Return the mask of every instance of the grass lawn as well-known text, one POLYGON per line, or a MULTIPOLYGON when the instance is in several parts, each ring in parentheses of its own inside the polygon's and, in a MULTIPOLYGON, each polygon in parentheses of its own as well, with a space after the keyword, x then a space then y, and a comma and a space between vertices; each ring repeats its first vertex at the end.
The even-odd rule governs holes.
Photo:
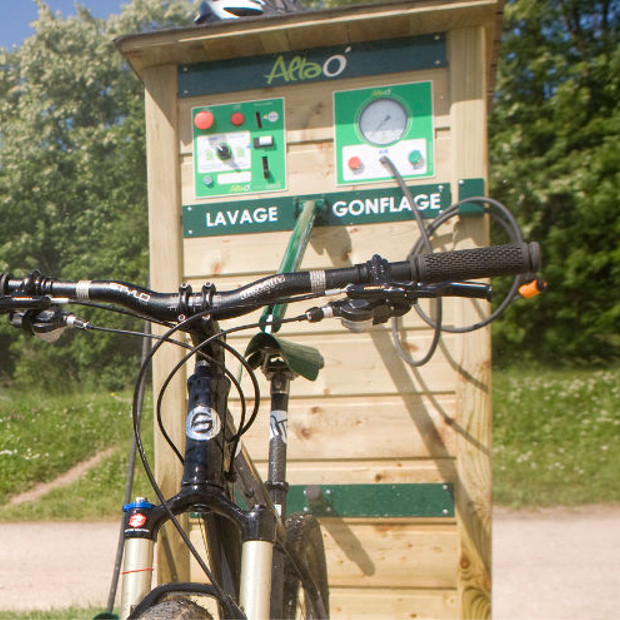
MULTIPOLYGON (((63 395, 45 395, 6 390, 0 394, 0 519, 4 521, 51 520, 92 520, 118 518, 124 494, 129 450, 132 434, 131 405, 131 393, 84 393, 74 392, 63 395), (4 505, 11 495, 22 492, 39 483, 49 482, 70 468, 100 451, 112 447, 115 451, 74 483, 51 491, 40 500, 13 506, 4 505)), ((151 405, 146 403, 143 427, 145 448, 150 451, 152 443, 151 405)), ((137 474, 134 495, 147 493, 146 477, 139 470, 137 474)))
POLYGON ((493 373, 493 441, 494 503, 509 506, 549 506, 600 503, 620 503, 620 366, 603 369, 548 369, 534 368, 497 371, 493 373))
MULTIPOLYGON (((567 505, 620 502, 620 368, 616 366, 598 370, 584 369, 516 368, 493 371, 493 440, 494 504, 514 507, 567 505)), ((50 396, 7 390, 0 395, 0 520, 99 519, 117 518, 124 491, 128 449, 131 435, 130 393, 70 394, 50 396), (37 483, 51 480, 77 463, 110 446, 117 446, 116 451, 72 485, 51 491, 44 499, 14 507, 1 506, 10 496, 37 483)), ((134 493, 152 495, 144 477, 139 472, 134 493)), ((152 444, 152 423, 149 414, 143 424, 147 450, 152 444)), ((150 414, 151 405, 147 404, 144 411, 150 414)))

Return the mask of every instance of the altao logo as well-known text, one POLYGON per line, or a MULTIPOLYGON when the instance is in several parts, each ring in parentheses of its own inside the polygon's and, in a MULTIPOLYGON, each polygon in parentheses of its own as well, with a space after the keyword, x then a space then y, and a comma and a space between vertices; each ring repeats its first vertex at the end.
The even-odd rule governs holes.
POLYGON ((269 74, 265 76, 268 85, 271 85, 273 81, 280 79, 286 83, 315 79, 321 76, 328 78, 333 78, 338 76, 343 73, 347 66, 347 57, 343 54, 335 54, 326 59, 322 65, 316 62, 311 61, 299 55, 294 56, 287 62, 283 55, 279 55, 276 59, 269 74))

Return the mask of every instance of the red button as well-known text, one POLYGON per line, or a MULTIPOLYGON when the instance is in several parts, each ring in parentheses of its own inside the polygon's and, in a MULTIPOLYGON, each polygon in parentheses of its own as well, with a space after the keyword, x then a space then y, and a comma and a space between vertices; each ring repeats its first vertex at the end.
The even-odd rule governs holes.
POLYGON ((206 110, 197 113, 194 118, 194 123, 195 127, 201 130, 206 130, 211 128, 214 122, 214 117, 211 111, 206 110))
POLYGON ((353 171, 357 171, 361 169, 362 165, 362 162, 360 158, 356 156, 353 156, 348 160, 348 164, 349 168, 353 171))
POLYGON ((245 118, 242 112, 236 112, 231 115, 231 123, 235 126, 240 126, 245 122, 245 118))

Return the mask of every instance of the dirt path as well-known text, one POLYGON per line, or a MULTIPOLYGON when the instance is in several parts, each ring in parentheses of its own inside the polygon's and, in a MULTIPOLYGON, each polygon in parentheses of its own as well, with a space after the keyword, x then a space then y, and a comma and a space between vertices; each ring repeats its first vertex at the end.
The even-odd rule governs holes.
POLYGON ((556 619, 595 620, 620 618, 620 508, 596 507, 584 507, 570 510, 551 509, 532 512, 509 512, 498 509, 494 515, 493 569, 494 609, 494 620, 527 619, 556 619))
POLYGON ((4 523, 0 524, 0 609, 48 609, 52 607, 63 608, 76 604, 82 606, 91 604, 101 605, 104 611, 112 574, 120 525, 115 523, 4 523))
MULTIPOLYGON (((555 510, 519 513, 497 510, 494 516, 493 535, 494 620, 529 619, 595 620, 620 618, 620 509, 593 507, 574 510, 555 510)), ((66 607, 72 604, 97 604, 104 610, 112 572, 119 526, 115 523, 27 523, 23 524, 0 524, 0 609, 66 607)))
POLYGON ((99 452, 90 458, 77 464, 50 482, 42 483, 23 493, 13 496, 7 504, 9 506, 17 505, 39 499, 54 489, 70 485, 78 480, 82 477, 91 469, 106 458, 116 452, 119 448, 113 447, 99 452))

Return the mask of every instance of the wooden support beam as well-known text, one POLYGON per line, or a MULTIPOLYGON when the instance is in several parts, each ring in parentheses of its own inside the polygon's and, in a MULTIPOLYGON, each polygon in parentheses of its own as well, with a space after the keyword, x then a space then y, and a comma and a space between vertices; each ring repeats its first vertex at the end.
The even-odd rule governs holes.
MULTIPOLYGON (((176 66, 171 65, 154 69, 147 69, 144 74, 145 94, 145 113, 147 130, 147 165, 149 212, 150 264, 150 285, 155 291, 175 291, 182 280, 182 237, 180 231, 180 177, 178 147, 178 126, 175 83, 177 74, 176 66)), ((157 558, 159 583, 189 579, 189 558, 188 551, 172 525, 168 524, 161 532, 157 558)), ((164 496, 168 497, 177 492, 183 468, 155 427, 155 474, 164 496)), ((182 447, 185 439, 184 421, 185 385, 183 374, 179 373, 168 389, 164 403, 168 433, 177 446, 182 447)), ((182 357, 181 348, 170 346, 163 347, 153 361, 153 389, 156 396, 170 370, 182 357)))

